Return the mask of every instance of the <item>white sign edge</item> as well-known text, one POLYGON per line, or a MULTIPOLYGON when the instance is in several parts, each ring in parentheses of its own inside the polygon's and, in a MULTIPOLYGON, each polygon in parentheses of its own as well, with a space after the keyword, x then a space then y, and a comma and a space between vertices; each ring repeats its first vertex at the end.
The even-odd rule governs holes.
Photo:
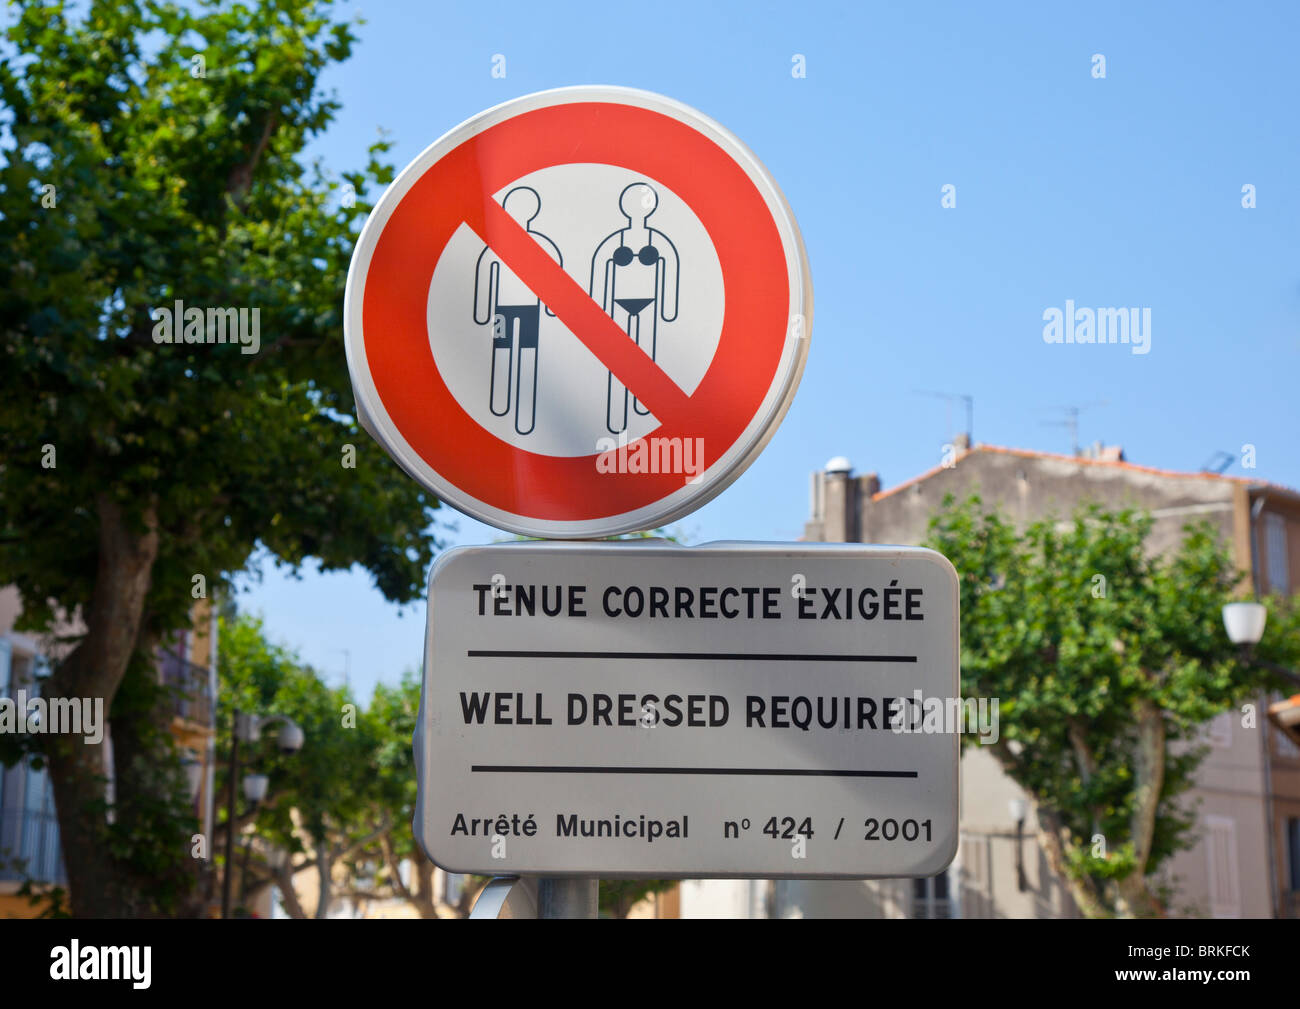
MULTIPOLYGON (((433 581, 450 556, 525 549, 561 552, 664 550, 710 553, 785 554, 806 552, 835 556, 920 559, 935 563, 949 575, 955 621, 952 630, 955 661, 953 696, 961 696, 960 615, 960 575, 946 556, 932 548, 904 545, 862 544, 857 543, 713 541, 692 547, 661 539, 608 542, 581 542, 530 541, 509 543, 461 545, 442 552, 430 567, 426 596, 431 610, 433 581)), ((778 876, 767 872, 676 872, 665 878, 663 871, 639 873, 602 871, 584 872, 511 867, 508 874, 547 878, 656 879, 743 879, 866 880, 900 878, 896 876, 811 873, 778 876)), ((425 773, 423 734, 427 672, 432 652, 432 620, 427 618, 419 706, 413 743, 417 780, 417 794, 412 823, 414 838, 421 851, 442 871, 460 875, 499 875, 500 866, 495 870, 457 868, 439 861, 423 843, 420 825, 424 818, 424 789, 419 785, 425 773)), ((933 870, 902 878, 931 878, 951 867, 960 846, 961 768, 962 744, 960 734, 952 733, 952 746, 956 769, 951 817, 952 845, 933 870)))

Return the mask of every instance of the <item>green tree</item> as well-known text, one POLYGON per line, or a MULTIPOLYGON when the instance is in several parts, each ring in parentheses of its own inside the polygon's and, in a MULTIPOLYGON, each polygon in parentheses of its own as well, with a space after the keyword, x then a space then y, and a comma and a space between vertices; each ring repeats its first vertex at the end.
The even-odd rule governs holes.
MULTIPOLYGON (((957 505, 950 498, 932 524, 929 545, 947 555, 960 574, 962 695, 1000 699, 1000 739, 989 748, 1004 771, 1031 796, 1036 806, 1039 841, 1054 872, 1067 883, 1078 906, 1088 916, 1145 916, 1161 913, 1152 874, 1173 854, 1195 842, 1193 816, 1182 801, 1205 754, 1198 736, 1205 721, 1272 686, 1268 673, 1241 663, 1222 626, 1221 607, 1232 598, 1240 577, 1209 525, 1187 526, 1177 552, 1155 556, 1147 540, 1153 521, 1147 514, 1083 507, 1066 524, 1045 518, 1019 531, 997 512, 985 512, 978 497, 957 505)), ((1274 600, 1273 657, 1295 664, 1298 625, 1294 608, 1274 600)))
POLYGON ((665 891, 677 883, 676 879, 639 880, 601 879, 599 886, 599 909, 602 916, 617 919, 625 918, 635 904, 643 899, 665 891))
POLYGON ((433 884, 433 865, 414 839, 413 820, 417 791, 417 780, 412 742, 420 700, 420 681, 417 674, 407 670, 397 687, 377 684, 365 714, 366 731, 374 743, 371 765, 367 771, 370 785, 366 843, 348 855, 348 877, 356 882, 346 895, 363 900, 405 900, 423 919, 463 916, 465 907, 449 908, 436 899, 433 884), (402 862, 409 863, 410 872, 403 879, 402 862))
MULTIPOLYGON (((80 917, 178 912, 194 887, 182 790, 163 769, 174 767, 149 657, 164 634, 188 624, 200 574, 211 591, 245 565, 258 542, 291 566, 315 556, 325 570, 364 565, 388 599, 416 599, 436 545, 429 534, 437 501, 398 471, 357 425, 342 345, 343 288, 354 239, 373 187, 392 180, 377 142, 363 171, 343 176, 350 190, 299 160, 305 145, 328 126, 339 105, 317 87, 322 71, 349 56, 355 37, 322 0, 265 0, 256 4, 92 0, 75 22, 60 5, 18 0, 0 67, 0 100, 11 136, 0 173, 0 380, 0 584, 16 584, 23 597, 22 628, 45 632, 61 614, 84 622, 45 689, 53 695, 104 698, 111 712, 116 809, 107 817, 105 750, 70 738, 48 748, 72 907, 80 917), (259 310, 258 352, 250 343, 158 343, 161 310, 179 300, 192 308, 259 310)), ((216 336, 214 319, 207 318, 188 337, 216 336)))
MULTIPOLYGON (((278 883, 291 917, 306 916, 298 904, 293 877, 314 868, 318 879, 314 917, 325 918, 338 891, 350 887, 350 878, 340 870, 351 865, 356 853, 374 841, 369 815, 376 799, 375 756, 379 741, 346 689, 329 688, 311 668, 304 666, 293 652, 269 642, 262 620, 244 615, 222 625, 220 717, 218 794, 225 797, 232 717, 235 708, 247 713, 288 715, 304 730, 304 746, 294 754, 282 754, 273 746, 274 731, 241 750, 241 775, 255 771, 269 775, 267 798, 254 810, 244 808, 241 782, 236 783, 239 806, 234 824, 239 835, 249 826, 255 838, 286 853, 285 863, 275 870, 261 857, 252 865, 248 884, 241 878, 239 851, 233 876, 239 890, 255 891, 266 882, 278 883)), ((215 839, 218 854, 224 854, 224 821, 215 839)))

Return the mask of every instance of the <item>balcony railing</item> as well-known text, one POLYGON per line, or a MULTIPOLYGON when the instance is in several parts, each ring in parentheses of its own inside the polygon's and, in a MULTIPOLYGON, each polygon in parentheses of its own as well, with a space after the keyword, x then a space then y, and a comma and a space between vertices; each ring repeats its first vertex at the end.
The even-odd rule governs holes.
POLYGON ((66 876, 62 862, 59 830, 56 815, 52 812, 17 809, 4 810, 4 816, 14 816, 18 818, 16 834, 17 850, 9 853, 17 857, 21 868, 8 865, 0 866, 0 881, 20 881, 28 879, 38 883, 66 884, 66 876))
POLYGON ((173 714, 190 722, 209 727, 213 726, 213 707, 208 669, 189 662, 170 650, 164 648, 159 650, 161 681, 173 691, 173 714))

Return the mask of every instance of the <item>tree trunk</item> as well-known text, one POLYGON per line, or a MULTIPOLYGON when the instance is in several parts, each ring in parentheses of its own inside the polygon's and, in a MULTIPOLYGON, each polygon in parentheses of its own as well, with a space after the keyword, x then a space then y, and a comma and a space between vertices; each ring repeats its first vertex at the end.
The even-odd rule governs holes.
POLYGON ((1159 908, 1147 884, 1146 871, 1150 856, 1164 780, 1166 735, 1163 713, 1149 698, 1144 698, 1137 706, 1138 742, 1134 765, 1134 808, 1131 831, 1134 848, 1135 867, 1128 876, 1118 881, 1117 910, 1122 917, 1152 917, 1159 914, 1159 908))
POLYGON ((1117 890, 1117 916, 1127 918, 1148 918, 1160 916, 1161 912, 1155 897, 1151 893, 1145 876, 1139 869, 1135 869, 1131 874, 1118 881, 1117 890))
MULTIPOLYGON (((84 615, 87 633, 51 676, 46 688, 47 697, 102 698, 106 715, 109 710, 135 650, 159 541, 156 505, 151 502, 143 513, 143 528, 132 527, 120 505, 105 493, 98 497, 99 547, 96 577, 89 605, 84 615)), ((113 917, 133 913, 134 901, 125 891, 104 836, 106 823, 105 784, 110 774, 103 742, 90 746, 77 734, 55 737, 48 753, 50 778, 53 786, 72 913, 78 917, 113 917)))
POLYGON ((433 864, 418 851, 411 856, 414 890, 401 880, 400 865, 389 830, 385 828, 378 838, 383 859, 388 872, 389 884, 395 895, 409 903, 423 919, 435 919, 440 917, 433 895, 433 864))
MULTIPOLYGON (((1057 814, 1034 799, 1037 840, 1047 858, 1051 870, 1068 888, 1072 897, 1082 913, 1088 918, 1103 918, 1111 916, 1110 910, 1089 880, 1080 879, 1069 872, 1066 853, 1072 841, 1071 833, 1057 814)), ((1013 781, 1017 779, 1017 761, 1003 738, 992 746, 993 755, 1003 770, 1013 781)), ((1083 758, 1086 753, 1086 746, 1083 754, 1076 754, 1083 758)))
POLYGON ((332 846, 328 838, 320 838, 315 840, 315 846, 317 857, 317 866, 319 882, 317 906, 313 918, 320 919, 326 918, 332 899, 332 870, 334 862, 334 854, 332 846))
POLYGON ((1110 912, 1089 881, 1078 878, 1068 871, 1066 852, 1069 841, 1068 832, 1056 814, 1035 804, 1035 817, 1038 825, 1037 838, 1047 858, 1050 868, 1059 879, 1065 882, 1076 904, 1087 918, 1102 918, 1111 917, 1110 912))
POLYGON ((279 891, 282 905, 291 918, 298 919, 306 919, 307 916, 298 898, 294 885, 294 873, 287 865, 275 872, 275 882, 279 891))
POLYGON ((412 872, 414 877, 415 888, 410 898, 413 905, 422 919, 436 919, 440 917, 433 893, 433 864, 418 849, 411 857, 412 872))

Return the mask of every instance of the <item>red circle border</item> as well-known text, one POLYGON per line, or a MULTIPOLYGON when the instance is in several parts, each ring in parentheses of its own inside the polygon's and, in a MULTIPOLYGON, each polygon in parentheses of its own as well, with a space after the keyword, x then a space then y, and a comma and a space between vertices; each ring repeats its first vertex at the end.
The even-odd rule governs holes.
POLYGON ((705 473, 731 448, 749 426, 772 386, 786 343, 790 305, 789 270, 784 245, 768 204, 742 166, 712 138, 673 117, 634 105, 583 100, 527 111, 482 130, 434 162, 408 189, 381 230, 364 277, 363 330, 366 361, 385 411, 406 442, 436 474, 466 495, 501 511, 545 521, 601 520, 649 506, 682 489, 683 474, 598 472, 596 455, 557 458, 517 448, 481 427, 459 404, 442 379, 430 350, 427 323, 428 284, 446 245, 463 222, 483 234, 483 203, 517 179, 543 168, 572 163, 600 163, 626 168, 665 184, 687 203, 712 239, 722 268, 725 311, 718 347, 706 374, 690 397, 691 416, 671 427, 661 424, 653 438, 703 438, 705 473))

